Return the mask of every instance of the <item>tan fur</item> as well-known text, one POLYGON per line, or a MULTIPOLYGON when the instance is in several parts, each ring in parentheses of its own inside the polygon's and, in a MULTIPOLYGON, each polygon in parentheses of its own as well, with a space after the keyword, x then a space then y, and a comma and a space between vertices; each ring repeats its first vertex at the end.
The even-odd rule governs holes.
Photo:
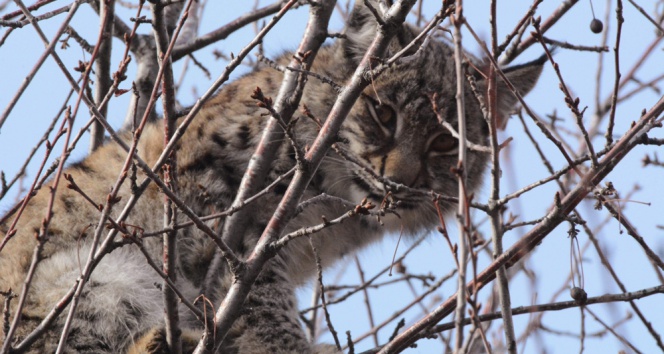
MULTIPOLYGON (((432 142, 438 138, 453 139, 440 125, 428 97, 437 92, 440 114, 456 127, 455 82, 451 49, 442 43, 432 42, 417 60, 394 66, 377 79, 356 103, 341 130, 338 146, 387 179, 413 187, 455 196, 458 182, 449 167, 456 165, 455 148, 437 152, 432 142), (386 123, 378 120, 393 117, 386 123)), ((205 105, 180 141, 177 151, 179 195, 196 214, 203 216, 228 208, 268 118, 250 97, 257 86, 268 96, 276 97, 283 74, 265 66, 229 84, 205 105)), ((65 352, 98 353, 160 353, 164 349, 162 293, 155 285, 162 282, 133 244, 118 248, 103 259, 92 274, 78 308, 65 352)), ((313 347, 305 339, 299 325, 294 289, 316 273, 313 253, 306 237, 293 241, 273 259, 256 282, 242 313, 219 352, 258 353, 334 353, 329 346, 313 347)), ((330 151, 303 197, 303 201, 324 193, 358 204, 365 196, 378 206, 388 191, 400 202, 399 217, 387 214, 380 225, 374 218, 354 218, 320 233, 313 238, 325 267, 396 229, 414 233, 436 226, 437 217, 428 199, 389 189, 361 168, 330 151)), ((64 182, 58 187, 47 241, 31 287, 15 339, 25 338, 73 285, 87 259, 91 236, 101 214, 74 191, 64 188, 64 182)), ((18 232, 0 253, 0 289, 20 291, 27 272, 50 193, 44 187, 30 202, 17 227, 18 232)), ((345 38, 319 52, 312 71, 345 85, 376 30, 372 15, 359 5, 351 16, 345 38)), ((212 241, 193 227, 178 231, 178 286, 191 301, 199 295, 216 247, 212 241)), ((127 155, 117 144, 108 144, 66 171, 96 203, 104 203, 127 155)), ((284 182, 273 191, 247 207, 253 217, 242 239, 241 255, 251 251, 288 183, 284 182)), ((163 228, 162 195, 153 183, 139 201, 126 222, 148 232, 163 228)), ((337 95, 335 88, 310 77, 301 102, 307 105, 314 116, 324 121, 337 95)), ((322 214, 330 219, 345 213, 351 206, 333 201, 311 205, 290 222, 287 231, 320 223, 322 214)), ((469 140, 486 145, 486 126, 475 96, 469 90, 465 96, 469 140)), ((145 128, 139 147, 139 155, 151 165, 160 155, 163 143, 161 123, 145 128)), ((524 95, 532 88, 541 70, 540 62, 514 70, 508 76, 524 95)), ((276 155, 268 183, 295 166, 291 147, 285 140, 276 155)), ((468 187, 472 190, 479 185, 487 156, 471 151, 466 168, 469 175, 468 187)), ((33 353, 54 351, 65 316, 61 316, 33 348, 33 353)), ((201 326, 183 306, 180 310, 187 351, 196 343, 201 326)), ((318 124, 302 116, 294 128, 299 143, 305 147, 318 133, 318 124)), ((218 304, 233 279, 223 271, 211 299, 218 304)), ((155 262, 161 260, 161 238, 153 237, 142 240, 155 262)), ((503 91, 499 96, 503 107, 513 107, 515 99, 503 91)), ((131 184, 126 180, 120 193, 123 202, 131 197, 131 184)), ((414 33, 405 27, 400 38, 414 38, 414 33)), ((224 220, 208 222, 219 231, 224 220)), ((117 216, 121 207, 116 205, 111 216, 117 216)), ((9 225, 0 225, 3 238, 9 225)), ((391 48, 398 49, 402 44, 395 41, 391 48)), ((286 64, 289 53, 279 60, 286 64)), ((181 213, 179 222, 188 221, 181 213)), ((138 172, 139 181, 146 177, 138 172)))

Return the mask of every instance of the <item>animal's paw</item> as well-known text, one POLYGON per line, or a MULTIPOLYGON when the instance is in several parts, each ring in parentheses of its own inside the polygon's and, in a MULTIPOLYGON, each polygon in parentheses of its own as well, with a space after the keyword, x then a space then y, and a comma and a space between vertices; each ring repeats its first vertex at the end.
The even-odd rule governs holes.
MULTIPOLYGON (((162 327, 158 328, 154 328, 138 339, 128 350, 127 354, 170 354, 171 352, 167 343, 166 332, 165 328, 162 327)), ((182 343, 182 353, 192 353, 194 350, 200 338, 200 336, 195 332, 188 330, 183 330, 181 335, 182 343)))

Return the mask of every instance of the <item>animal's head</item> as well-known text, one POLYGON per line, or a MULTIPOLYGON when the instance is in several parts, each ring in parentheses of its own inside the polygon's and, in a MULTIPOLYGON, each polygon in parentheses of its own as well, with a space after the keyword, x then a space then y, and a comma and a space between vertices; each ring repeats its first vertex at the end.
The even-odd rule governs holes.
MULTIPOLYGON (((441 122, 457 131, 458 117, 456 93, 457 83, 453 48, 441 41, 432 39, 418 42, 407 52, 405 57, 373 80, 357 101, 347 119, 340 135, 347 144, 347 149, 358 157, 378 175, 400 184, 452 196, 457 196, 458 180, 452 169, 458 162, 458 139, 441 122)), ((375 37, 378 25, 374 13, 368 10, 362 1, 358 1, 349 19, 343 39, 337 44, 337 55, 343 57, 347 68, 355 68, 375 37)), ((477 96, 486 97, 486 81, 479 63, 474 63, 466 69, 472 80, 465 80, 464 104, 467 140, 479 146, 487 146, 488 127, 477 96), (474 82, 476 90, 471 89, 470 81, 474 82)), ((379 201, 391 190, 403 209, 417 210, 421 204, 431 205, 430 198, 397 191, 371 176, 369 172, 357 166, 351 166, 355 174, 353 184, 360 194, 368 195, 375 201, 379 201)), ((542 59, 529 64, 503 69, 508 79, 523 96, 532 89, 542 70, 542 59)), ((467 187, 472 192, 480 183, 482 174, 490 155, 470 148, 465 166, 468 178, 467 187)), ((497 98, 498 118, 505 119, 516 106, 517 100, 498 76, 497 98)), ((417 36, 418 31, 409 26, 404 26, 392 41, 387 56, 388 58, 401 50, 417 36)))

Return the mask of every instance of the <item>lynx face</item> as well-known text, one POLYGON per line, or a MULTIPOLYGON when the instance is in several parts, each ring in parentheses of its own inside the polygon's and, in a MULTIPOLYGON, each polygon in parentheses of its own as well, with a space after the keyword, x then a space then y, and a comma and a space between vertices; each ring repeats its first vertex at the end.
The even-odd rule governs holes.
MULTIPOLYGON (((457 115, 453 89, 456 82, 447 82, 453 68, 443 65, 438 61, 439 66, 434 68, 428 65, 410 65, 402 72, 397 68, 386 74, 386 78, 376 80, 375 93, 372 88, 367 89, 356 110, 352 115, 343 136, 351 142, 351 149, 372 167, 374 173, 393 182, 417 189, 432 190, 445 195, 456 195, 458 177, 450 170, 457 164, 458 140, 440 124, 437 114, 451 124, 456 127, 457 115), (434 98, 437 107, 445 107, 438 112, 434 112, 434 98)), ((355 182, 357 187, 374 199, 381 200, 388 191, 401 202, 400 208, 413 209, 421 200, 413 195, 390 187, 356 166, 349 166, 357 175, 355 182)), ((473 96, 468 98, 473 109, 468 110, 467 121, 469 125, 468 138, 478 144, 485 144, 487 129, 473 96)), ((471 152, 467 167, 475 185, 485 165, 486 156, 471 152)))
MULTIPOLYGON (((422 190, 429 190, 443 195, 458 196, 458 176, 455 172, 458 162, 458 139, 440 123, 444 121, 456 130, 458 121, 456 93, 456 79, 452 48, 440 42, 429 43, 426 51, 391 68, 373 82, 364 92, 349 115, 340 135, 346 143, 347 149, 371 167, 372 173, 350 162, 346 166, 353 173, 352 186, 357 195, 367 196, 379 205, 387 194, 399 203, 399 211, 404 217, 400 218, 398 227, 414 232, 421 229, 423 225, 431 225, 437 218, 430 196, 411 193, 374 177, 376 175, 401 185, 422 190)), ((466 81, 464 94, 466 131, 467 141, 485 147, 488 143, 488 127, 477 98, 466 81)), ((467 190, 470 195, 480 184, 490 154, 469 148, 465 168, 467 175, 467 190)), ((506 69, 507 76, 521 93, 526 93, 532 88, 541 71, 541 60, 512 71, 506 69)), ((516 100, 501 82, 498 97, 500 103, 498 117, 508 116, 516 100)), ((478 87, 476 93, 483 96, 486 92, 483 76, 470 68, 469 72, 478 87)), ((413 38, 415 34, 406 29, 403 37, 413 38)))

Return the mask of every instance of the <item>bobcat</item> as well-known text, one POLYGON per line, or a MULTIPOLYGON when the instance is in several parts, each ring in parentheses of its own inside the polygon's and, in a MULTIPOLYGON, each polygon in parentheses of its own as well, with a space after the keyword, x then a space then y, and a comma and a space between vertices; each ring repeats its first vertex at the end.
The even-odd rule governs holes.
MULTIPOLYGON (((365 198, 379 206, 389 191, 396 203, 399 216, 387 214, 379 221, 371 217, 356 217, 311 236, 324 267, 395 230, 413 234, 435 226, 438 218, 429 198, 405 193, 378 181, 372 174, 410 187, 455 196, 458 180, 450 168, 457 164, 457 140, 438 122, 437 113, 455 127, 457 119, 453 50, 446 44, 432 39, 414 60, 402 61, 376 78, 357 101, 340 130, 337 149, 371 167, 372 173, 331 150, 323 161, 301 200, 306 200, 324 193, 350 202, 329 201, 308 205, 288 225, 287 232, 320 223, 321 215, 338 217, 365 198), (434 112, 433 97, 439 112, 434 112)), ((282 74, 269 67, 262 67, 224 87, 214 98, 207 102, 180 141, 177 150, 177 187, 180 197, 200 217, 229 208, 267 119, 251 95, 258 86, 266 96, 276 96, 282 74)), ((150 266, 136 244, 127 244, 113 250, 97 264, 82 292, 65 347, 66 353, 168 353, 164 338, 161 278, 150 266)), ((294 290, 317 272, 314 257, 308 238, 294 239, 266 265, 246 300, 240 316, 217 352, 224 353, 288 353, 331 352, 328 347, 313 347, 305 339, 298 320, 294 290)), ((44 244, 13 341, 16 345, 34 330, 73 286, 90 249, 93 230, 100 215, 98 209, 61 183, 56 195, 48 241, 44 244)), ((347 82, 376 33, 377 24, 374 16, 359 0, 349 18, 343 38, 320 50, 311 70, 341 85, 347 82)), ((17 226, 17 231, 0 253, 0 290, 21 289, 30 265, 49 194, 43 190, 31 199, 17 226)), ((195 227, 180 229, 177 235, 177 288, 192 302, 200 293, 216 249, 214 242, 195 227)), ((109 143, 65 171, 95 203, 103 203, 123 164, 126 153, 117 143, 109 143)), ((237 249, 240 256, 250 253, 287 186, 287 178, 256 203, 245 206, 252 217, 237 249)), ((125 224, 138 226, 146 232, 163 229, 163 196, 153 183, 139 200, 125 224)), ((337 95, 335 87, 310 77, 301 101, 313 116, 325 120, 337 95)), ((467 135, 474 144, 487 145, 488 129, 476 97, 469 88, 465 94, 467 135)), ((510 80, 523 95, 530 91, 541 73, 542 60, 504 70, 510 80)), ((139 155, 151 165, 161 153, 163 142, 161 122, 146 126, 138 148, 139 155)), ((284 140, 272 164, 266 185, 293 168, 296 162, 291 144, 284 140)), ((54 352, 66 316, 61 315, 28 350, 35 353, 54 352)), ((488 155, 469 150, 466 167, 469 191, 478 188, 488 155)), ((184 352, 190 352, 203 325, 181 304, 181 327, 185 328, 184 352)), ((316 137, 319 127, 313 119, 301 118, 293 127, 299 146, 305 146, 316 137)), ((218 303, 224 296, 233 279, 228 269, 222 269, 211 301, 218 303)), ((498 95, 501 116, 507 115, 517 101, 501 82, 498 95)), ((389 47, 395 53, 414 38, 417 31, 405 25, 389 47)), ((153 261, 163 254, 161 237, 144 237, 141 242, 153 261)), ((126 181, 119 195, 126 201, 132 194, 131 182, 126 181)), ((481 92, 486 91, 482 75, 471 70, 481 92)), ((210 226, 221 231, 224 220, 209 221, 210 226)), ((9 225, 0 225, 0 234, 4 239, 9 225)), ((279 61, 285 63, 291 55, 285 54, 279 61)), ((14 300, 10 315, 17 315, 14 300)), ((189 221, 181 215, 178 222, 189 221)))

